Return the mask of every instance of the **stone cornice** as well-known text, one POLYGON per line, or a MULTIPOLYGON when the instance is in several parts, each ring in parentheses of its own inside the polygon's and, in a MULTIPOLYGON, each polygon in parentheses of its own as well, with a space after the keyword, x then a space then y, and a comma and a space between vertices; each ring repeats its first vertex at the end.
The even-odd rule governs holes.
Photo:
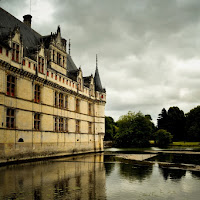
POLYGON ((4 61, 0 60, 0 64, 6 69, 18 74, 22 76, 30 78, 34 81, 37 81, 45 85, 52 86, 50 87, 56 88, 62 91, 73 95, 80 98, 85 99, 89 101, 97 102, 101 103, 107 103, 104 101, 90 98, 79 93, 71 90, 59 85, 60 84, 54 83, 46 79, 40 77, 24 70, 13 66, 8 63, 4 61))

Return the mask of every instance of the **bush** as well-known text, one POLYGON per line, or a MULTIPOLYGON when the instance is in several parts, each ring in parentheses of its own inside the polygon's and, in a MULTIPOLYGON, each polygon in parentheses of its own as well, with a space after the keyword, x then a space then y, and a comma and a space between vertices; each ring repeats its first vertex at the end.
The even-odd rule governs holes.
POLYGON ((155 132, 154 136, 155 140, 155 143, 159 146, 163 147, 164 146, 168 146, 172 141, 173 136, 171 135, 172 134, 163 129, 159 129, 159 130, 155 132))

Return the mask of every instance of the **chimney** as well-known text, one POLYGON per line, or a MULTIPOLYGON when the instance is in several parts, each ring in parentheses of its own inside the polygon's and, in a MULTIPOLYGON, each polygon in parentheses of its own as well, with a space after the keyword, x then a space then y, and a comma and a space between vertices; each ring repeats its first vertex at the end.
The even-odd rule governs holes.
POLYGON ((24 15, 23 18, 24 18, 24 22, 27 26, 31 27, 31 22, 32 16, 28 14, 29 15, 24 15))

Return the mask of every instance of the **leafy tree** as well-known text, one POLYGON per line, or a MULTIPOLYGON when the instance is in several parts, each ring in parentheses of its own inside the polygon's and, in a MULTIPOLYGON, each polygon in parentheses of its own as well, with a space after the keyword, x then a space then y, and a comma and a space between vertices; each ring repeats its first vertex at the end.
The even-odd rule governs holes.
POLYGON ((153 137, 153 134, 156 130, 157 129, 155 125, 152 121, 152 119, 151 115, 147 114, 146 116, 145 114, 145 118, 149 120, 151 122, 152 128, 152 134, 150 135, 150 139, 153 139, 154 135, 153 137))
POLYGON ((168 126, 167 130, 173 135, 173 140, 175 141, 179 141, 184 140, 185 142, 185 117, 184 112, 177 107, 170 107, 168 111, 168 126))
POLYGON ((160 129, 154 133, 155 141, 155 143, 159 146, 163 147, 164 146, 168 146, 172 141, 173 136, 171 135, 172 134, 163 129, 160 129))
POLYGON ((121 116, 119 120, 117 122, 118 127, 118 131, 115 137, 115 141, 117 146, 124 147, 136 147, 134 146, 140 147, 149 146, 149 141, 150 135, 152 131, 152 122, 144 116, 141 112, 135 113, 129 111, 127 115, 125 115, 121 116))
POLYGON ((105 135, 104 139, 105 141, 109 141, 113 140, 115 133, 116 135, 116 130, 117 128, 115 124, 114 119, 112 117, 106 116, 105 119, 105 135))
POLYGON ((187 140, 190 141, 200 141, 200 106, 198 106, 190 110, 190 112, 186 114, 186 128, 187 140))
POLYGON ((173 140, 176 141, 185 140, 185 117, 184 112, 177 107, 170 107, 167 113, 164 107, 162 110, 160 115, 159 113, 158 122, 158 129, 164 129, 170 132, 173 136, 173 140))

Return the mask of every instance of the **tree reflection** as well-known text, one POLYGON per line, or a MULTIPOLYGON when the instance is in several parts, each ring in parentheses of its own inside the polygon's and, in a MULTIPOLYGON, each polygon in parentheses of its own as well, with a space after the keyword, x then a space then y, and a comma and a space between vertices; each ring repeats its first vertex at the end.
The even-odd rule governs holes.
POLYGON ((152 166, 150 165, 144 165, 142 166, 130 164, 122 163, 120 163, 120 175, 125 178, 131 180, 131 181, 138 180, 142 182, 144 180, 152 174, 152 166))
POLYGON ((182 177, 185 176, 186 172, 186 170, 172 169, 168 168, 164 168, 159 166, 160 171, 163 176, 164 179, 167 180, 168 180, 168 178, 172 180, 177 181, 181 180, 182 177))
POLYGON ((200 171, 192 171, 191 173, 193 177, 198 178, 200 178, 200 171))
POLYGON ((105 166, 105 171, 107 176, 109 176, 114 169, 115 164, 113 163, 106 163, 105 166))

